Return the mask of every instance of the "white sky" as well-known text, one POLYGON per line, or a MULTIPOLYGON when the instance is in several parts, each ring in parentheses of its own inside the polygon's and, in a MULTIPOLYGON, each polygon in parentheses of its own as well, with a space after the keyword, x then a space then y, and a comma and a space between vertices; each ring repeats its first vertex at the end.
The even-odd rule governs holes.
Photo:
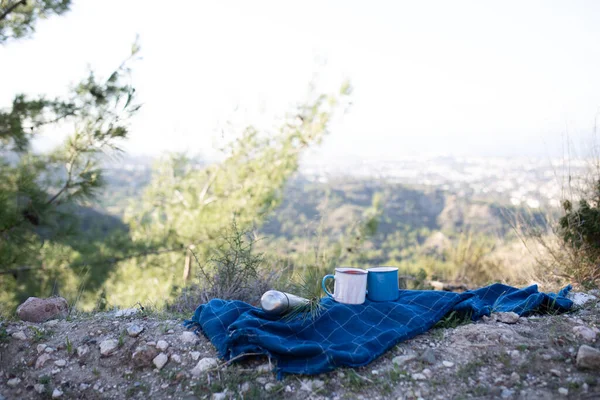
MULTIPOLYGON (((346 1, 193 1, 75 0, 71 13, 39 23, 34 39, 14 42, 0 48, 0 105, 7 105, 16 92, 58 94, 85 75, 88 64, 102 75, 110 73, 128 53, 136 34, 140 35, 143 60, 135 65, 134 81, 144 106, 135 119, 126 149, 135 154, 155 154, 165 151, 185 151, 213 156, 215 143, 228 120, 268 122, 304 98, 312 76, 318 71, 321 89, 336 88, 347 77, 354 86, 353 106, 314 157, 354 156, 368 158, 425 153, 447 153, 477 155, 547 155, 562 144, 565 132, 577 142, 591 131, 600 106, 600 1, 346 1)), ((51 133, 37 144, 41 148, 57 142, 57 134, 51 133)))

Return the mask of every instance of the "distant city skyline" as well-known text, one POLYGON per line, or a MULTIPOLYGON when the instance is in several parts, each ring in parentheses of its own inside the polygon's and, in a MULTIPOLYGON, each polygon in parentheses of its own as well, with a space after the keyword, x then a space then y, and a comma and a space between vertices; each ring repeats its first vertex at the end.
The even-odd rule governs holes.
MULTIPOLYGON (((317 160, 341 157, 393 159, 396 155, 433 154, 553 157, 559 155, 568 138, 581 153, 589 145, 600 107, 600 2, 590 1, 506 1, 499 3, 472 1, 393 2, 323 1, 284 2, 268 1, 175 2, 165 3, 136 0, 74 1, 72 12, 39 23, 34 39, 13 42, 0 49, 1 107, 8 106, 16 93, 64 95, 68 86, 85 76, 88 65, 104 77, 125 57, 137 33, 140 37, 143 60, 134 65, 133 82, 144 105, 132 123, 131 136, 124 148, 132 154, 156 155, 165 151, 182 151, 217 158, 216 145, 235 137, 228 132, 249 123, 265 128, 304 98, 310 81, 316 76, 317 90, 332 91, 348 78, 353 84, 352 108, 332 125, 332 132, 320 148, 311 150, 305 158, 317 160)), ((48 132, 34 143, 43 150, 57 144, 62 132, 48 132)))

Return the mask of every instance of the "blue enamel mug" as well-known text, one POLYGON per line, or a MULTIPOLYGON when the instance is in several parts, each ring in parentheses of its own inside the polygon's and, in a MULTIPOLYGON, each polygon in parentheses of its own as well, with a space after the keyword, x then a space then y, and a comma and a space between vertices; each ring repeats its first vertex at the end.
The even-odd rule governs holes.
POLYGON ((367 280, 367 298, 372 301, 382 302, 387 301, 395 301, 399 298, 398 268, 392 267, 375 267, 367 269, 368 273, 367 280))

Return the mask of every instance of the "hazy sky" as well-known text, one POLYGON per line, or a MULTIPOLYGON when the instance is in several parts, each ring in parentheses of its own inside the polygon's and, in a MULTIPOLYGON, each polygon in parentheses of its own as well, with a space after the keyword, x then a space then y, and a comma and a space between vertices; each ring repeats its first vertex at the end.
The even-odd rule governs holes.
MULTIPOLYGON (((155 154, 167 150, 213 155, 214 145, 227 121, 266 123, 304 98, 310 81, 317 72, 319 89, 335 89, 348 77, 354 86, 353 105, 316 154, 325 157, 347 156, 392 158, 397 155, 441 152, 480 155, 545 155, 562 144, 566 132, 577 142, 590 133, 600 106, 600 1, 509 1, 495 2, 469 1, 191 1, 75 0, 71 13, 39 23, 34 39, 14 42, 0 49, 0 105, 7 105, 16 92, 59 94, 86 74, 87 65, 106 75, 127 55, 137 33, 140 37, 143 59, 134 66, 134 81, 144 106, 132 124, 132 134, 126 148, 134 154, 155 154)), ((41 147, 57 142, 54 131, 37 144, 41 147)))

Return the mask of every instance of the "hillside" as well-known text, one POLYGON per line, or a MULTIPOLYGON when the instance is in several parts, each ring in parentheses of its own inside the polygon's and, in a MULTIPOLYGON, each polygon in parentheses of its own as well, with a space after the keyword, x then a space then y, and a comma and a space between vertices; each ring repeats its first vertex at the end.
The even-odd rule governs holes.
POLYGON ((484 321, 456 326, 457 321, 448 320, 426 333, 399 344, 369 365, 354 369, 346 368, 314 376, 288 376, 279 381, 271 371, 273 366, 267 358, 255 356, 229 364, 219 361, 214 347, 203 335, 196 336, 183 328, 181 322, 186 315, 159 314, 137 310, 88 314, 72 313, 68 320, 54 320, 39 324, 10 321, 0 322, 0 399, 145 399, 149 398, 196 399, 340 399, 441 399, 496 398, 511 399, 598 398, 600 394, 600 357, 596 354, 600 309, 596 298, 592 297, 583 305, 564 315, 536 315, 518 318, 496 314, 484 321))

